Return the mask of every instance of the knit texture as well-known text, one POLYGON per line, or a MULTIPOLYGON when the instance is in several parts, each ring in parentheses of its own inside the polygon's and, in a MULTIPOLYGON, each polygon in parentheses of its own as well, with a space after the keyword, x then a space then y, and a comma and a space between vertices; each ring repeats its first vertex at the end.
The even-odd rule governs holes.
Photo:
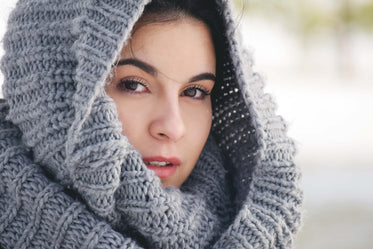
POLYGON ((286 126, 281 117, 275 115, 275 105, 269 95, 263 94, 263 79, 253 71, 251 55, 242 50, 228 1, 216 0, 216 9, 221 15, 226 46, 222 53, 224 62, 218 97, 214 99, 212 131, 192 174, 180 188, 162 188, 159 178, 144 165, 140 155, 123 134, 113 100, 105 94, 104 85, 117 56, 128 39, 132 28, 141 15, 148 1, 134 0, 88 0, 84 1, 66 0, 20 0, 10 16, 4 42, 5 55, 0 63, 5 79, 3 87, 4 100, 0 105, 0 246, 4 248, 291 248, 293 237, 300 225, 302 194, 298 186, 300 174, 293 162, 294 142, 286 136, 286 126))

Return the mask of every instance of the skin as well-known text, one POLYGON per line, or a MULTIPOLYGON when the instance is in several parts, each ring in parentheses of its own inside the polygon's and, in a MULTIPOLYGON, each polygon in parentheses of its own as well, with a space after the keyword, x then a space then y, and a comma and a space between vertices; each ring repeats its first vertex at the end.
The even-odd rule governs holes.
POLYGON ((214 77, 216 73, 216 60, 213 42, 208 28, 202 21, 189 17, 182 17, 181 19, 164 23, 152 23, 140 26, 132 36, 131 41, 122 49, 120 61, 117 66, 115 75, 111 83, 106 87, 106 91, 116 104, 119 119, 123 126, 123 132, 128 138, 131 144, 140 152, 143 157, 161 156, 166 157, 178 157, 182 162, 174 174, 167 178, 161 178, 162 187, 180 187, 192 171, 202 151, 210 131, 212 119, 211 99, 209 94, 212 90, 215 82, 214 77))

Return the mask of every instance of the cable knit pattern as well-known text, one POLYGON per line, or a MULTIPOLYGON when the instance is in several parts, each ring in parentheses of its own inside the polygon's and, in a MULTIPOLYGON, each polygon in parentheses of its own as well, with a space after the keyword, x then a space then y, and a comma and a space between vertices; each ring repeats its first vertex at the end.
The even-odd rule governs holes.
POLYGON ((275 105, 269 96, 263 93, 263 82, 260 75, 252 71, 252 58, 241 47, 232 16, 229 0, 216 0, 216 11, 221 15, 226 46, 221 52, 224 59, 222 82, 218 82, 219 94, 214 100, 213 119, 211 134, 191 175, 180 188, 162 188, 158 177, 142 163, 141 156, 121 133, 122 129, 113 100, 105 94, 104 85, 118 54, 129 38, 132 27, 140 17, 148 0, 20 0, 10 17, 4 41, 5 54, 0 64, 5 78, 3 89, 5 100, 0 103, 0 244, 3 249, 12 248, 291 248, 293 236, 299 229, 302 194, 298 186, 300 173, 292 161, 295 151, 294 142, 286 136, 286 126, 281 117, 275 115, 275 105))

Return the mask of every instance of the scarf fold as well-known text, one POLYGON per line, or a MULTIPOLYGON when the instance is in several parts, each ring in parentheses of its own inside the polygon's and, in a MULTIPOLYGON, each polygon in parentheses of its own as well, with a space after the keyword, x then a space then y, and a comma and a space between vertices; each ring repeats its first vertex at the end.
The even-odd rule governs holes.
POLYGON ((8 109, 5 103, 1 100, 0 107, 0 223, 0 246, 5 249, 10 248, 88 248, 141 248, 136 241, 113 230, 109 224, 100 220, 80 201, 68 195, 65 189, 51 180, 39 166, 33 162, 30 152, 21 141, 22 134, 17 127, 5 119, 8 109))
POLYGON ((133 157, 130 153, 122 166, 120 186, 115 194, 116 202, 116 209, 121 216, 120 224, 127 223, 138 231, 151 242, 155 248, 192 248, 196 246, 203 248, 210 247, 215 238, 227 225, 227 219, 231 212, 229 208, 229 192, 225 177, 225 172, 218 149, 210 137, 192 173, 187 182, 183 184, 182 190, 170 187, 165 189, 162 188, 159 180, 152 171, 148 170, 142 161, 140 155, 135 151, 133 157))

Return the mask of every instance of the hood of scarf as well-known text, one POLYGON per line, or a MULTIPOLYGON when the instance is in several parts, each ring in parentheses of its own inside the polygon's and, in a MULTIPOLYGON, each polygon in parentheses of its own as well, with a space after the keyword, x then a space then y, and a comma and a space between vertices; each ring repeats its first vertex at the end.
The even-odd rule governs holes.
MULTIPOLYGON (((150 187, 156 192, 166 191, 160 187, 160 181, 142 162, 141 157, 123 134, 114 103, 104 90, 105 82, 117 57, 149 0, 90 0, 80 1, 70 0, 62 1, 20 0, 9 18, 8 27, 4 40, 5 54, 0 64, 4 77, 3 94, 9 108, 7 119, 19 127, 22 134, 22 142, 31 150, 34 160, 50 173, 56 182, 75 191, 80 195, 95 214, 110 221, 116 221, 119 200, 125 184, 132 183, 126 187, 137 186, 132 192, 141 192, 150 187)), ((192 172, 191 180, 187 181, 181 189, 190 192, 196 185, 196 174, 205 171, 204 158, 215 157, 217 161, 224 162, 224 167, 213 174, 220 175, 227 171, 232 183, 232 194, 230 198, 234 199, 236 214, 247 205, 256 204, 273 205, 273 201, 261 196, 262 191, 272 191, 279 200, 290 193, 282 192, 282 186, 289 184, 294 185, 291 199, 289 206, 299 207, 301 200, 299 189, 295 186, 300 174, 294 166, 293 160, 295 149, 293 141, 286 136, 286 126, 281 117, 275 115, 275 105, 269 96, 263 92, 263 79, 252 70, 252 56, 241 48, 239 35, 232 17, 230 1, 216 0, 216 8, 221 17, 224 28, 225 49, 223 53, 223 78, 219 85, 220 94, 214 101, 212 130, 203 155, 196 165, 202 165, 192 172), (267 175, 265 179, 256 180, 257 175, 267 175)), ((299 214, 296 208, 290 208, 294 213, 292 230, 296 230, 299 225, 299 214)))

